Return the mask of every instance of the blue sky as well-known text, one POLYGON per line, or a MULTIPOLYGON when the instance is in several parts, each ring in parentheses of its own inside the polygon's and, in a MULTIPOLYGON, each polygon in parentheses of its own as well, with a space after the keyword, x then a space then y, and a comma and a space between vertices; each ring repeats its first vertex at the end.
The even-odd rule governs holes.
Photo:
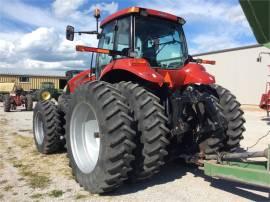
POLYGON ((97 45, 96 37, 83 36, 77 37, 75 42, 70 42, 65 40, 65 25, 70 24, 81 30, 93 30, 95 26, 94 18, 92 16, 92 11, 95 7, 99 7, 102 12, 102 17, 105 17, 120 9, 132 6, 140 6, 168 12, 185 18, 187 22, 184 26, 190 54, 205 52, 248 45, 257 43, 255 39, 237 0, 147 0, 136 1, 116 0, 113 1, 107 0, 9 0, 0 0, 0 69, 13 68, 17 68, 37 71, 44 70, 55 70, 81 68, 85 68, 89 66, 89 55, 75 52, 74 47, 77 44, 85 44, 93 46, 97 45))

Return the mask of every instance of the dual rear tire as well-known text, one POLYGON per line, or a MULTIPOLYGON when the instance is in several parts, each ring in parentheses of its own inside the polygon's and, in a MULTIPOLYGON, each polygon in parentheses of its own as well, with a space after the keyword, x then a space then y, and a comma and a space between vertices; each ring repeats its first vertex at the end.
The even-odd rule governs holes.
POLYGON ((125 97, 122 96, 119 91, 110 84, 100 81, 93 81, 93 82, 85 84, 77 88, 71 98, 66 116, 66 131, 67 151, 73 173, 77 182, 87 190, 93 193, 103 193, 113 190, 121 185, 123 181, 127 179, 129 170, 131 172, 131 163, 134 159, 133 151, 136 146, 134 142, 135 136, 135 132, 133 124, 133 118, 130 116, 128 107, 125 103, 125 97))
MULTIPOLYGON (((77 182, 87 190, 93 193, 102 193, 111 191, 117 188, 127 179, 136 180, 146 179, 159 171, 160 167, 164 164, 167 153, 168 137, 169 130, 166 126, 168 121, 165 115, 164 109, 159 102, 159 98, 138 85, 131 82, 121 82, 114 86, 108 83, 101 81, 94 81, 78 87, 72 95, 68 97, 68 103, 63 100, 57 107, 50 101, 46 101, 38 102, 34 111, 34 135, 36 144, 39 151, 46 154, 53 153, 63 149, 66 140, 67 154, 69 158, 73 174, 77 182), (61 138, 64 134, 66 138, 61 138)), ((225 117, 229 122, 225 147, 231 150, 237 147, 242 136, 238 134, 243 125, 242 113, 233 96, 229 96, 227 90, 225 93, 219 88, 215 88, 217 93, 216 106, 224 113, 225 117), (238 120, 239 124, 234 125, 233 120, 238 120)), ((212 139, 209 144, 216 153, 220 148, 220 140, 216 141, 212 139)))
POLYGON ((67 154, 70 160, 70 166, 77 182, 87 190, 93 193, 102 193, 114 190, 122 184, 127 178, 134 180, 147 178, 158 172, 160 168, 164 163, 164 158, 167 154, 166 147, 168 143, 166 136, 169 131, 166 127, 167 119, 164 114, 164 109, 159 103, 159 99, 155 96, 136 84, 122 82, 116 87, 108 83, 100 81, 93 81, 77 88, 73 94, 69 98, 68 107, 62 100, 57 109, 61 108, 65 115, 65 126, 61 125, 61 118, 55 105, 48 101, 39 102, 34 111, 34 129, 35 139, 38 150, 42 153, 50 153, 58 151, 53 145, 59 145, 58 141, 61 134, 61 128, 66 130, 65 138, 66 142, 67 154), (42 128, 43 134, 43 142, 39 141, 38 134, 42 134, 37 128, 42 128), (50 141, 46 141, 46 136, 51 137, 58 137, 57 139, 50 141), (58 132, 51 133, 55 128, 59 128, 58 132), (38 122, 43 122, 43 125, 37 125, 38 122), (132 98, 136 104, 132 105, 132 98), (52 118, 56 124, 52 124, 52 118), (48 146, 48 142, 52 144, 48 146))

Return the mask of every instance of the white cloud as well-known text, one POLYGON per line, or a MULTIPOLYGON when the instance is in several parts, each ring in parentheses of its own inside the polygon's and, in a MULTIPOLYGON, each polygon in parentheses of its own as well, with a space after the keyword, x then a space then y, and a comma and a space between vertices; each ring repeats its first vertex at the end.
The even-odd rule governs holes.
POLYGON ((92 11, 96 8, 98 8, 102 11, 100 12, 107 12, 108 14, 112 14, 116 12, 118 9, 118 3, 112 2, 110 3, 99 3, 91 6, 89 10, 90 12, 94 12, 92 11))
MULTIPOLYGON (((29 28, 23 30, 31 29, 32 31, 24 33, 19 30, 9 30, 6 23, 1 24, 2 33, 0 33, 0 68, 24 68, 36 70, 43 69, 50 69, 85 68, 89 66, 90 56, 86 53, 79 53, 75 52, 75 44, 83 44, 93 46, 97 46, 97 40, 95 36, 84 35, 75 37, 76 41, 70 42, 65 39, 65 26, 68 24, 75 25, 76 30, 95 30, 95 20, 92 14, 94 8, 100 8, 103 16, 114 13, 118 10, 118 3, 113 1, 108 2, 104 1, 90 6, 87 10, 84 5, 87 4, 87 0, 55 0, 50 7, 44 9, 34 6, 28 4, 18 0, 10 0, 8 1, 0 0, 2 2, 0 8, 1 17, 17 22, 25 24, 29 28)), ((225 48, 239 46, 243 43, 238 42, 237 37, 250 33, 250 29, 247 23, 239 5, 232 5, 225 1, 193 0, 186 1, 182 0, 150 0, 138 2, 141 6, 169 12, 179 16, 183 16, 187 21, 187 23, 204 24, 208 27, 197 35, 192 34, 189 39, 191 52, 203 52, 225 48)))
POLYGON ((75 41, 71 42, 66 40, 63 34, 58 33, 54 28, 49 28, 41 27, 31 32, 24 34, 18 39, 14 41, 8 40, 0 40, 0 68, 14 68, 37 69, 35 70, 44 69, 58 69, 79 68, 88 67, 89 59, 89 54, 79 53, 75 51, 75 44, 87 44, 90 46, 96 46, 96 40, 93 35, 90 41, 89 38, 80 38, 80 40, 75 41))
POLYGON ((40 8, 29 5, 16 0, 10 0, 3 3, 2 3, 0 7, 0 11, 1 15, 5 16, 14 20, 25 23, 29 25, 35 26, 40 27, 38 26, 55 27, 64 26, 63 22, 56 19, 54 17, 50 12, 48 9, 40 9, 40 8))
POLYGON ((86 0, 80 0, 66 1, 56 0, 52 5, 52 9, 41 9, 16 0, 10 0, 1 5, 0 10, 1 14, 6 18, 32 26, 37 27, 30 32, 14 32, 11 30, 6 29, 5 32, 0 33, 0 68, 12 68, 33 69, 37 70, 42 69, 57 69, 78 68, 89 67, 89 54, 75 52, 75 44, 82 44, 95 47, 97 44, 96 36, 84 35, 75 37, 75 41, 72 42, 65 39, 65 27, 67 24, 76 25, 76 30, 93 30, 95 26, 95 19, 85 12, 77 10, 86 0), (67 18, 63 18, 62 14, 69 14, 67 18))
POLYGON ((196 49, 192 50, 189 51, 192 51, 194 53, 198 53, 199 51, 206 52, 216 50, 226 49, 229 48, 241 46, 241 45, 243 45, 236 41, 232 38, 225 35, 198 35, 192 39, 192 41, 195 45, 196 49))
POLYGON ((53 9, 55 14, 59 17, 64 17, 68 16, 73 13, 77 11, 76 10, 86 2, 86 0, 55 0, 52 6, 53 9))
POLYGON ((8 41, 2 40, 0 40, 0 61, 9 59, 13 57, 14 55, 14 54, 15 50, 14 52, 15 47, 13 43, 8 41))
POLYGON ((55 32, 54 28, 49 28, 41 27, 37 29, 30 33, 28 33, 21 37, 21 38, 18 44, 18 50, 21 51, 29 50, 33 49, 36 51, 40 51, 44 50, 46 51, 50 50, 54 48, 54 46, 58 44, 60 39, 59 38, 58 34, 56 33, 55 32))

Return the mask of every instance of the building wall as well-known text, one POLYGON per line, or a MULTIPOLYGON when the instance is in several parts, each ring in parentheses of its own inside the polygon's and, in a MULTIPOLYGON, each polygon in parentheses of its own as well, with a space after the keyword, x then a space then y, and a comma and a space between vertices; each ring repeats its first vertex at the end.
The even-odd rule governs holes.
POLYGON ((44 82, 53 82, 56 88, 59 89, 59 79, 61 78, 55 77, 31 76, 29 76, 29 82, 20 82, 19 77, 20 79, 20 76, 12 75, 0 75, 0 82, 16 82, 16 83, 21 85, 23 89, 27 91, 31 89, 38 89, 41 87, 41 83, 44 82))
POLYGON ((240 102, 243 104, 247 104, 258 105, 260 101, 262 93, 265 91, 265 86, 267 81, 270 81, 268 76, 270 73, 268 65, 270 65, 270 56, 266 55, 262 55, 262 62, 260 63, 256 61, 257 57, 260 52, 270 52, 270 49, 263 47, 255 47, 251 48, 231 51, 227 52, 215 53, 205 55, 201 55, 197 56, 199 58, 212 60, 216 60, 216 65, 205 65, 207 71, 214 75, 215 75, 217 83, 225 87, 235 94, 240 102))

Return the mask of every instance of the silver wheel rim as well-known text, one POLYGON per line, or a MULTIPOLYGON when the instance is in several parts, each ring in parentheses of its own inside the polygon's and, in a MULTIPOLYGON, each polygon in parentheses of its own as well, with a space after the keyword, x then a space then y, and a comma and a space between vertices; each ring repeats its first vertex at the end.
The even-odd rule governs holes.
POLYGON ((34 124, 35 122, 34 126, 34 130, 37 143, 40 145, 43 143, 44 137, 44 125, 42 119, 41 113, 40 112, 36 112, 38 113, 36 114, 34 124))
POLYGON ((70 143, 73 157, 78 167, 82 172, 87 174, 91 173, 94 169, 97 163, 99 154, 100 146, 99 128, 97 119, 93 109, 89 104, 83 103, 79 103, 74 109, 72 113, 70 125, 70 143))

